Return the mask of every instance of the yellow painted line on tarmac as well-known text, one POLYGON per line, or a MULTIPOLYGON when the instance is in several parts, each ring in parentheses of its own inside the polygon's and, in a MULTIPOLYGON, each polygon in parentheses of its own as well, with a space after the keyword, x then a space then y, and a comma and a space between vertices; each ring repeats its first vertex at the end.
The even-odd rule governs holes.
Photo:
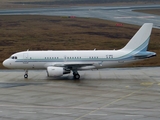
POLYGON ((141 85, 148 86, 149 85, 153 85, 155 83, 151 82, 142 82, 141 85))
POLYGON ((131 96, 136 93, 140 92, 152 86, 154 84, 152 83, 153 84, 148 84, 148 86, 142 88, 134 91, 117 99, 112 101, 112 102, 109 103, 101 107, 97 108, 96 109, 89 112, 75 119, 75 120, 79 120, 84 117, 91 114, 95 114, 93 113, 101 109, 109 106, 124 99, 131 96))
POLYGON ((130 88, 130 86, 125 86, 125 88, 130 88))
POLYGON ((156 84, 159 85, 160 85, 160 83, 156 84))

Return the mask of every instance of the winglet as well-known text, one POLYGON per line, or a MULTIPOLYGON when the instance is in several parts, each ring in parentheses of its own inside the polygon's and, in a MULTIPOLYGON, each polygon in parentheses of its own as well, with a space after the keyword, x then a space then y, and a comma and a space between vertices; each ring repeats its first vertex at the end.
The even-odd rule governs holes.
POLYGON ((129 51, 146 51, 148 47, 149 42, 152 29, 153 23, 144 23, 143 25, 132 38, 126 45, 123 49, 122 47, 122 50, 129 51))

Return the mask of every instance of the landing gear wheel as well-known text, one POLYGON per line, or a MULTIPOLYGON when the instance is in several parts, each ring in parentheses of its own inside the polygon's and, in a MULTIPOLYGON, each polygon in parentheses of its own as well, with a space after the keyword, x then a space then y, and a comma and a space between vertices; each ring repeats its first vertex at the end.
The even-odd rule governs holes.
POLYGON ((78 74, 74 74, 74 79, 80 79, 80 75, 78 74))
POLYGON ((26 78, 27 80, 28 76, 28 70, 25 70, 24 78, 26 78))
POLYGON ((28 78, 28 74, 26 74, 25 73, 24 78, 28 78))

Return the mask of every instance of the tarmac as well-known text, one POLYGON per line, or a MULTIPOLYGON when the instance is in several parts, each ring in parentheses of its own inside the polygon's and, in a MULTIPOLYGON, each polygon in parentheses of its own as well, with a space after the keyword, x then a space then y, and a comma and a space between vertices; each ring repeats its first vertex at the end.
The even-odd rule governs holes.
POLYGON ((160 67, 138 67, 136 68, 114 68, 101 70, 87 71, 80 71, 81 79, 76 81, 72 79, 72 74, 66 75, 62 77, 58 78, 46 77, 46 70, 29 71, 29 79, 23 79, 24 71, 20 70, 0 70, 0 119, 3 120, 160 120, 160 73, 160 67))
POLYGON ((142 25, 145 23, 153 23, 153 27, 156 28, 160 29, 160 16, 158 15, 149 14, 138 12, 133 11, 133 10, 142 9, 155 9, 160 8, 160 5, 143 5, 139 6, 126 6, 116 7, 96 6, 84 6, 86 7, 78 6, 69 7, 65 7, 41 8, 37 8, 19 9, 12 9, 0 10, 0 15, 38 15, 57 16, 71 16, 78 17, 93 18, 97 18, 101 19, 114 21, 122 23, 133 24, 141 26, 142 25))

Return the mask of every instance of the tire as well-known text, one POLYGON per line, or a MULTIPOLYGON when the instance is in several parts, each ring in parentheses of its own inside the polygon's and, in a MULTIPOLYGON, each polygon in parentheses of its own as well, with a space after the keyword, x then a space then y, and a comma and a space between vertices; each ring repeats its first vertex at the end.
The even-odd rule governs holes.
POLYGON ((28 74, 26 74, 25 73, 24 78, 28 78, 28 74))
POLYGON ((74 79, 80 79, 80 75, 78 74, 74 74, 74 79))

